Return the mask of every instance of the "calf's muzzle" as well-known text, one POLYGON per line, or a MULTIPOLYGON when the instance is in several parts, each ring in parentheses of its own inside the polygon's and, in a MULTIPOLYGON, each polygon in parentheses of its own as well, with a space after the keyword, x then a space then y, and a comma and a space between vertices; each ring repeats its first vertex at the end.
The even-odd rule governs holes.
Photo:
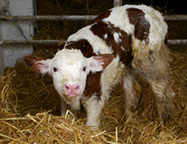
POLYGON ((77 84, 66 84, 68 83, 64 84, 63 89, 63 90, 67 96, 73 97, 74 96, 78 95, 80 90, 80 86, 77 84))

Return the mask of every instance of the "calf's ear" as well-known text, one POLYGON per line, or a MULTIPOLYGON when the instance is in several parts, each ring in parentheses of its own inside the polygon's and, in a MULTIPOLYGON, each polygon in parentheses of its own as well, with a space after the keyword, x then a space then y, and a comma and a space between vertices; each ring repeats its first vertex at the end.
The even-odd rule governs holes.
POLYGON ((43 58, 34 56, 26 56, 25 55, 24 60, 28 67, 29 66, 33 71, 44 74, 48 72, 49 71, 49 67, 50 61, 48 58, 47 60, 43 58))
POLYGON ((97 55, 93 56, 90 58, 89 59, 89 66, 91 71, 94 72, 98 72, 103 70, 111 63, 114 58, 115 57, 111 54, 100 54, 102 55, 97 55))

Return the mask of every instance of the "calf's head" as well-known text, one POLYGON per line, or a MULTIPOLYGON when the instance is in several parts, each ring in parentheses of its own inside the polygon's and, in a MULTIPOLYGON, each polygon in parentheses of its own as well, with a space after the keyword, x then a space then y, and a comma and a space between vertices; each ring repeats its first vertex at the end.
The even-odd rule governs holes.
POLYGON ((25 62, 33 71, 42 73, 43 74, 47 73, 51 75, 53 79, 54 86, 57 91, 62 98, 67 102, 72 103, 71 102, 79 97, 83 94, 85 88, 87 76, 90 72, 98 72, 104 70, 110 63, 113 59, 113 55, 110 54, 96 55, 89 58, 84 57, 80 50, 70 49, 72 50, 66 49, 60 50, 62 51, 57 52, 55 56, 51 59, 44 59, 39 57, 31 56, 27 56, 24 58, 25 62))

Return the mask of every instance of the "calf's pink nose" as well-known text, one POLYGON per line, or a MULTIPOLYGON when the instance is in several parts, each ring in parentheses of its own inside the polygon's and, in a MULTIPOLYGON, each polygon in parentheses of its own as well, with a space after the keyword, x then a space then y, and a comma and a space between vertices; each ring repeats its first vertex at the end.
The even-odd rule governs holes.
POLYGON ((74 96, 78 94, 80 87, 78 84, 71 84, 73 85, 69 84, 65 84, 63 87, 63 89, 68 96, 74 96))

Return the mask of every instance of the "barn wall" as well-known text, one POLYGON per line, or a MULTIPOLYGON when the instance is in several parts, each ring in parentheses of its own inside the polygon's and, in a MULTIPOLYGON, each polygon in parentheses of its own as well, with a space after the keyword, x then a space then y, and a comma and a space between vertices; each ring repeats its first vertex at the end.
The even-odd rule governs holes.
MULTIPOLYGON (((34 32, 33 30, 33 26, 31 22, 25 22, 5 21, 1 21, 0 24, 0 41, 3 40, 28 40, 32 37, 34 32)), ((2 46, 1 44, 0 49, 0 55, 1 69, 0 67, 1 74, 2 74, 4 67, 8 66, 13 67, 15 64, 17 59, 19 59, 23 58, 23 56, 30 54, 31 54, 33 49, 32 46, 20 46, 16 45, 8 46, 2 46)), ((33 0, 0 0, 0 14, 3 15, 20 15, 18 16, 25 15, 34 15, 34 7, 33 0)))

